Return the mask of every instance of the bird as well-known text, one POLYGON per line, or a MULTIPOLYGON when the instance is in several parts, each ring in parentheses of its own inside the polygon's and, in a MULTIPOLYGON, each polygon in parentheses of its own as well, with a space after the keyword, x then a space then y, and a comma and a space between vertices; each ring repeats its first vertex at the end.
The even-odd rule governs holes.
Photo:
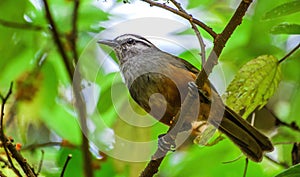
MULTIPOLYGON (((120 67, 120 71, 131 96, 137 104, 156 119, 169 126, 172 126, 173 120, 177 113, 180 109, 183 102, 189 91, 189 83, 194 82, 199 71, 197 68, 185 60, 161 50, 147 39, 139 35, 133 34, 124 34, 112 39, 108 39, 98 40, 98 43, 111 47, 114 51, 118 60, 120 67)), ((274 148, 269 138, 263 134, 240 116, 228 107, 224 105, 224 111, 221 121, 214 121, 214 117, 211 118, 210 123, 227 136, 232 142, 238 146, 241 151, 246 157, 255 162, 259 162, 262 160, 264 153, 272 151, 274 148)), ((211 83, 207 80, 203 87, 204 95, 200 93, 199 100, 199 112, 197 117, 197 121, 207 121, 210 113, 210 111, 215 112, 219 110, 211 110, 212 106, 209 98, 213 95, 219 95, 211 83)))

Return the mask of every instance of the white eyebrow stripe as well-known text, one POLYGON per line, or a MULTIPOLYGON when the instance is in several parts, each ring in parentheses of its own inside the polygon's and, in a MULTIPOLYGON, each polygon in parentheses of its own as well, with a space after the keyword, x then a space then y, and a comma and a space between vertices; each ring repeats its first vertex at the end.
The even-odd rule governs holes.
POLYGON ((123 40, 131 38, 138 42, 145 43, 150 46, 153 45, 152 43, 145 38, 141 38, 135 35, 131 34, 124 34, 124 35, 117 37, 116 40, 121 41, 125 41, 123 40))

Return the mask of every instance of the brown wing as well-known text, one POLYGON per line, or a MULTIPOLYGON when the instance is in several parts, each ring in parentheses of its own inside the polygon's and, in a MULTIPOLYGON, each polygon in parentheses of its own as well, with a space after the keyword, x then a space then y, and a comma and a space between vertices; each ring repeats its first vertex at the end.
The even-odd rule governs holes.
POLYGON ((176 59, 177 62, 172 63, 177 67, 186 69, 194 74, 196 74, 200 71, 197 68, 185 60, 176 56, 174 56, 170 54, 166 53, 168 55, 172 58, 172 60, 176 59))

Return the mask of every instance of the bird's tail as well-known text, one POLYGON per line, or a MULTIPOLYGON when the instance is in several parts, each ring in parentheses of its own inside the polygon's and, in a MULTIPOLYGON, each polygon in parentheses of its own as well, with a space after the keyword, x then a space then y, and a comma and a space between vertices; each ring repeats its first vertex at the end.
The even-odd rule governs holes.
MULTIPOLYGON (((256 162, 260 162, 262 159, 264 152, 269 152, 273 150, 274 149, 272 144, 268 137, 267 137, 261 133, 254 127, 250 125, 247 121, 242 118, 228 107, 226 107, 225 110, 224 116, 220 123, 218 129, 230 138, 241 150, 248 158, 256 162)), ((210 123, 214 124, 214 122, 210 123)))

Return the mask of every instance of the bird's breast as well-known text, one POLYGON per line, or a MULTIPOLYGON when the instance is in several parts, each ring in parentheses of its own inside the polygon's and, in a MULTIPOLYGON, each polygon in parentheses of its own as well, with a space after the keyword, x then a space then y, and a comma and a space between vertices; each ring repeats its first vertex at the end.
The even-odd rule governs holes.
POLYGON ((121 70, 127 86, 133 99, 146 111, 158 120, 166 124, 170 124, 170 122, 179 110, 182 103, 187 94, 188 90, 188 82, 194 81, 195 77, 192 73, 185 69, 176 67, 167 61, 153 59, 151 60, 141 61, 133 60, 129 60, 121 66, 121 70))

